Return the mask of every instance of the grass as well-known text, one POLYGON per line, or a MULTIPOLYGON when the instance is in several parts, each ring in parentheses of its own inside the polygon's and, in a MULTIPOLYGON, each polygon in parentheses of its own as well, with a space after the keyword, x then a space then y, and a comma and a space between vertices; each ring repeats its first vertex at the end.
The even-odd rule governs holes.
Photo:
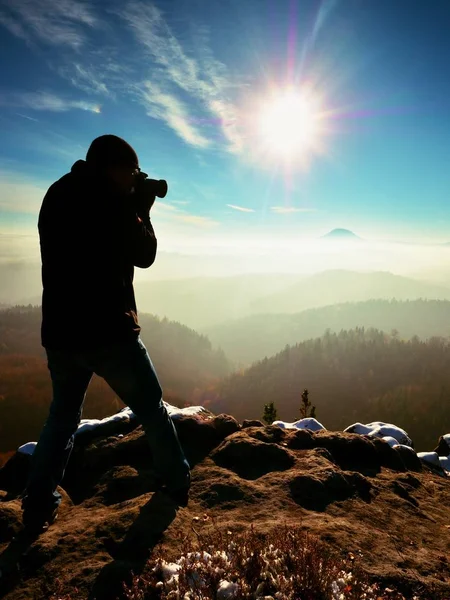
MULTIPOLYGON (((192 528, 195 535, 181 541, 180 555, 176 562, 168 561, 164 546, 158 547, 145 575, 134 576, 130 586, 124 585, 125 600, 360 600, 405 600, 404 596, 397 591, 387 588, 383 590, 376 584, 370 584, 356 557, 351 552, 344 558, 338 555, 318 539, 298 527, 283 526, 270 533, 259 533, 252 526, 243 532, 221 531, 213 522, 212 527, 207 527, 199 520, 200 529, 192 528)), ((413 596, 414 600, 423 600, 418 596, 413 596)))

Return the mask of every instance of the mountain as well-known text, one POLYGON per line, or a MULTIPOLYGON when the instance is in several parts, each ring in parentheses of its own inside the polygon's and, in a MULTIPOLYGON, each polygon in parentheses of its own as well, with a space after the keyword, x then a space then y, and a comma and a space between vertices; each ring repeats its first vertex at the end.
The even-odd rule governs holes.
POLYGON ((394 330, 401 339, 410 338, 416 335, 423 339, 435 336, 450 337, 450 300, 408 300, 404 301, 379 299, 362 302, 341 303, 318 308, 309 309, 293 314, 257 314, 234 320, 226 321, 221 324, 204 328, 202 332, 211 340, 212 344, 222 348, 230 360, 246 366, 253 362, 275 354, 288 345, 292 345, 313 338, 322 336, 327 329, 335 332, 360 327, 380 329, 388 333, 394 330))
POLYGON ((374 272, 361 272, 342 270, 328 270, 304 278, 279 292, 271 294, 250 303, 251 313, 294 313, 305 309, 345 302, 365 301, 373 299, 386 299, 409 300, 421 298, 450 300, 450 288, 432 284, 428 284, 414 279, 393 274, 389 272, 378 271, 374 272))
POLYGON ((309 276, 294 274, 259 274, 212 278, 206 277, 176 280, 141 282, 135 285, 138 310, 178 321, 195 329, 204 330, 228 320, 241 318, 255 314, 294 313, 310 308, 345 302, 365 301, 375 298, 396 299, 401 300, 422 298, 441 299, 450 299, 450 288, 420 281, 386 272, 364 272, 341 270, 327 270, 309 276))
POLYGON ((231 374, 198 396, 198 402, 215 412, 229 412, 239 419, 260 419, 265 405, 274 402, 279 418, 288 422, 298 418, 303 390, 308 388, 311 403, 316 406, 319 420, 325 420, 332 429, 343 429, 349 421, 365 420, 369 422, 379 419, 397 424, 410 432, 420 449, 425 451, 436 438, 450 430, 450 342, 435 337, 424 343, 416 338, 404 341, 374 329, 355 328, 351 330, 331 333, 284 348, 277 354, 231 374))
POLYGON ((326 234, 322 236, 322 239, 337 240, 361 240, 362 238, 357 235, 353 232, 347 229, 337 228, 332 230, 326 234))
POLYGON ((200 596, 206 600, 245 597, 228 593, 243 577, 249 586, 249 597, 300 598, 297 593, 276 594, 277 587, 296 580, 303 597, 333 599, 332 581, 341 598, 445 600, 450 590, 450 568, 447 560, 450 487, 443 471, 422 460, 408 447, 393 446, 381 439, 345 432, 298 430, 237 421, 230 415, 215 415, 206 411, 188 415, 180 411, 172 417, 192 470, 192 485, 188 507, 179 510, 159 491, 147 441, 136 420, 117 421, 76 436, 75 444, 60 490, 63 498, 57 521, 37 539, 20 540, 22 491, 29 471, 30 455, 16 452, 0 471, 0 596, 6 600, 40 599, 53 600, 97 600, 188 597, 176 592, 176 578, 169 579, 181 567, 179 583, 187 592, 200 580, 206 583, 200 596), (358 585, 379 584, 362 596, 358 585), (262 570, 273 575, 259 588, 262 570), (228 594, 217 593, 217 588, 226 589, 228 594))

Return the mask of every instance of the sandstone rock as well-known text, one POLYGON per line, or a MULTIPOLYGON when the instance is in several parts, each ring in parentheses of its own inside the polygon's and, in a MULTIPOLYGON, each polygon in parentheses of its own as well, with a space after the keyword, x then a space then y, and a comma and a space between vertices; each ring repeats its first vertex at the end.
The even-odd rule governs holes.
POLYGON ((450 454, 450 434, 446 434, 446 435, 440 437, 439 439, 438 446, 433 450, 440 456, 449 456, 450 454))
POLYGON ((242 423, 242 428, 253 427, 263 427, 265 426, 263 422, 259 420, 251 419, 244 419, 242 423))
POLYGON ((211 453, 211 457, 217 465, 224 467, 233 471, 245 479, 256 479, 267 473, 274 471, 282 471, 291 468, 294 463, 294 458, 289 451, 273 443, 266 443, 249 437, 246 432, 238 432, 227 439, 216 449, 211 453))

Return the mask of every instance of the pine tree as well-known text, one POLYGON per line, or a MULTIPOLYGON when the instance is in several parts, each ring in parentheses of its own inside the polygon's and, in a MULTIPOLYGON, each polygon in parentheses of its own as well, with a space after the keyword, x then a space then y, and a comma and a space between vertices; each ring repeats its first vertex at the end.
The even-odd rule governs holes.
POLYGON ((303 392, 301 397, 302 403, 300 407, 300 418, 306 418, 310 417, 312 418, 316 418, 316 407, 313 405, 311 409, 311 403, 309 399, 309 394, 308 389, 305 388, 303 392))
POLYGON ((277 411, 273 402, 264 405, 264 413, 262 418, 265 423, 269 425, 271 425, 276 419, 277 421, 277 411))

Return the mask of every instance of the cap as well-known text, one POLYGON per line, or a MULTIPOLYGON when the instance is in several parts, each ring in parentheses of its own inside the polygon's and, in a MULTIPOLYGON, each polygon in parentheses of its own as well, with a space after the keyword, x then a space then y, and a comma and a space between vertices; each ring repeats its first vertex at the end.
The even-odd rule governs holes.
POLYGON ((117 136, 111 134, 107 134, 96 138, 92 142, 87 152, 86 157, 87 162, 98 167, 119 166, 129 166, 136 169, 139 165, 138 157, 134 149, 123 139, 117 136))

